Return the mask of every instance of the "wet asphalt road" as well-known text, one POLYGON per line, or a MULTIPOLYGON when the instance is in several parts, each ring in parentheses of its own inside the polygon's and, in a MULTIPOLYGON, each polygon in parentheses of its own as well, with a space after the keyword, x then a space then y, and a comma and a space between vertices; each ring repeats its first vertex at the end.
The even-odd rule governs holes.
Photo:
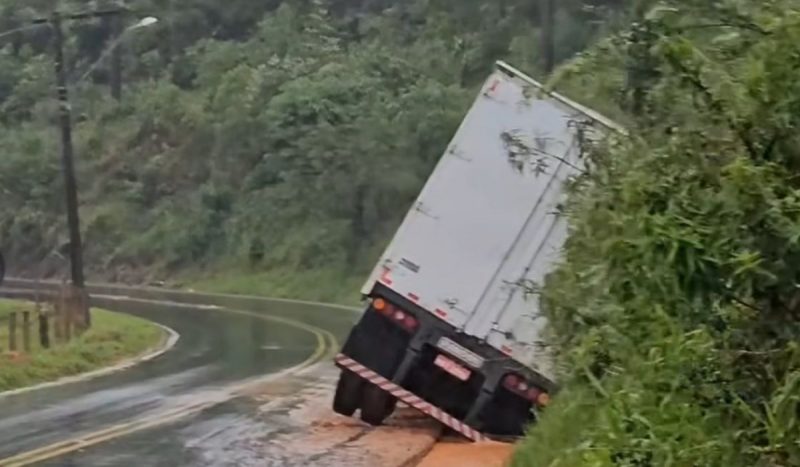
MULTIPOLYGON (((243 297, 200 295, 169 292, 156 289, 140 290, 108 286, 93 288, 92 293, 118 296, 95 298, 96 304, 108 309, 127 312, 168 326, 181 334, 177 345, 167 354, 126 371, 83 382, 0 398, 0 459, 92 435, 138 420, 157 420, 167 414, 200 404, 203 409, 154 427, 114 436, 83 449, 67 448, 63 454, 36 465, 61 466, 92 466, 265 465, 259 454, 245 451, 229 452, 233 439, 248 436, 269 437, 271 433, 285 432, 279 415, 254 417, 253 402, 246 398, 233 396, 229 388, 294 367, 314 356, 320 357, 320 335, 282 320, 286 318, 328 331, 336 338, 342 338, 357 317, 352 311, 310 304, 243 297), (187 304, 215 304, 214 308, 187 304), (180 304, 158 302, 154 300, 169 300, 180 304), (121 295, 135 299, 120 299, 121 295)), ((334 351, 335 340, 329 340, 322 361, 334 351)), ((7 286, 18 287, 30 285, 11 281, 7 286)), ((304 376, 312 384, 315 375, 304 376)))

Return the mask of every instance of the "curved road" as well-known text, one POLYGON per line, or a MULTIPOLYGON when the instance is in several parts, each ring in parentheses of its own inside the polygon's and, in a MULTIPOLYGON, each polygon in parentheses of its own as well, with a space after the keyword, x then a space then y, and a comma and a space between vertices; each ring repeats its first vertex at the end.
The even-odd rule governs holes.
MULTIPOLYGON (((357 315, 348 309, 320 304, 237 296, 198 294, 157 289, 138 289, 115 286, 92 286, 93 303, 104 308, 131 313, 157 322, 176 330, 181 337, 176 346, 167 354, 126 371, 87 381, 0 398, 0 465, 135 465, 139 466, 210 465, 265 465, 256 459, 237 458, 237 454, 225 451, 232 438, 266 436, 281 429, 281 411, 265 415, 263 410, 254 410, 252 400, 239 397, 253 387, 305 376, 307 384, 315 379, 314 364, 329 358, 338 348, 338 340, 357 319, 357 315)), ((3 295, 24 296, 33 283, 8 279, 3 295)))

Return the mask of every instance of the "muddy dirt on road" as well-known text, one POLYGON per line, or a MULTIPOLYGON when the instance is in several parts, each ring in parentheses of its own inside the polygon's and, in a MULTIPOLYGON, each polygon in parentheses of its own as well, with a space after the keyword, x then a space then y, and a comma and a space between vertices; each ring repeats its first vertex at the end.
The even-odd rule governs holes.
POLYGON ((494 442, 473 443, 459 438, 446 438, 439 441, 425 457, 418 463, 416 467, 449 467, 453 466, 464 467, 505 467, 510 461, 514 446, 513 444, 494 442))

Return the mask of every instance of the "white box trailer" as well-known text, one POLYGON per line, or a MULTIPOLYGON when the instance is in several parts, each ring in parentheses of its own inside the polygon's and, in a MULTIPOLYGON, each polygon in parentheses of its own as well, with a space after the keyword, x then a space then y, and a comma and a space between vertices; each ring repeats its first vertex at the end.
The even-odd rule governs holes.
MULTIPOLYGON (((436 406, 444 406, 447 413, 473 427, 500 434, 518 434, 529 420, 530 408, 547 403, 547 395, 555 389, 555 373, 541 334, 546 323, 540 314, 536 289, 558 259, 567 235, 567 221, 560 213, 565 183, 583 170, 582 150, 587 141, 619 129, 613 122, 557 94, 545 92, 541 85, 505 63, 497 63, 497 70, 489 77, 450 144, 361 291, 378 303, 378 311, 373 304, 351 334, 342 353, 436 406), (367 341, 381 335, 385 349, 376 357, 376 345, 367 341), (378 331, 377 327, 390 325, 402 338, 378 331), (420 372, 442 373, 431 377, 420 372)), ((360 395, 343 401, 344 393, 338 395, 340 412, 353 414, 356 403, 366 421, 380 422, 391 410, 377 411, 360 395)), ((349 393, 364 391, 346 370, 342 379, 351 378, 349 393)), ((348 384, 340 380, 340 391, 348 391, 348 384)))

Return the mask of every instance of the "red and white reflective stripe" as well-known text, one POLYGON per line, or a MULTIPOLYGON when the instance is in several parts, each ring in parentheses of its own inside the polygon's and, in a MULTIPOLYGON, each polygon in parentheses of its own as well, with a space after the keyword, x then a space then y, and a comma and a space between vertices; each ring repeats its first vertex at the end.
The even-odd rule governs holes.
POLYGON ((400 401, 430 416, 475 442, 485 441, 487 438, 481 433, 437 407, 433 405, 362 365, 343 354, 338 354, 335 361, 339 366, 352 372, 395 397, 400 401))
POLYGON ((491 84, 484 94, 488 97, 492 95, 497 89, 500 83, 500 79, 495 79, 491 84))
POLYGON ((392 285, 393 282, 390 277, 391 269, 391 268, 384 266, 383 271, 381 275, 379 280, 385 284, 388 285, 392 285))

